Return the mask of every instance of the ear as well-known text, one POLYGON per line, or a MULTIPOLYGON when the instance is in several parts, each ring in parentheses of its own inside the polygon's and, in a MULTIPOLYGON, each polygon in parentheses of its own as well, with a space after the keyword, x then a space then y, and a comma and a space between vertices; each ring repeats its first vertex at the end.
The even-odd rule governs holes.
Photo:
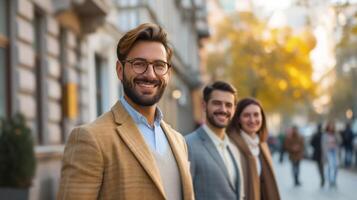
POLYGON ((117 60, 116 65, 116 69, 117 75, 119 80, 122 81, 123 79, 124 68, 122 64, 119 60, 117 60))
POLYGON ((207 109, 207 104, 203 99, 201 106, 202 106, 202 110, 205 112, 207 112, 206 107, 207 109))

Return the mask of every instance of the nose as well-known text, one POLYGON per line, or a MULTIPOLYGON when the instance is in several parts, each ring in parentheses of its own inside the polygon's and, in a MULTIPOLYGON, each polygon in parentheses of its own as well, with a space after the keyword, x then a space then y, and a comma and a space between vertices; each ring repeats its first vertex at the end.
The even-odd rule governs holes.
POLYGON ((222 109, 224 112, 227 112, 228 109, 227 109, 226 105, 223 104, 222 109))
POLYGON ((223 112, 227 112, 227 107, 223 104, 222 103, 219 107, 219 111, 223 112))
POLYGON ((154 69, 153 64, 149 63, 147 67, 147 69, 143 75, 144 75, 148 77, 156 77, 156 75, 154 69))

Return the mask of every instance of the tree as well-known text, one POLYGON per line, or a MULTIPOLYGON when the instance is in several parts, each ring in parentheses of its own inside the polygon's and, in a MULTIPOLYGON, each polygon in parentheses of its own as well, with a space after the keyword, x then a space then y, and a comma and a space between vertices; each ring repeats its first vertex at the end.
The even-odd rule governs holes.
POLYGON ((309 56, 310 51, 315 47, 315 40, 311 33, 308 29, 299 34, 294 34, 290 28, 271 29, 263 22, 259 20, 251 13, 239 13, 226 17, 216 28, 218 33, 211 39, 211 45, 217 47, 212 51, 208 51, 208 69, 213 75, 214 79, 222 79, 229 80, 238 90, 239 97, 247 96, 251 96, 259 99, 267 110, 289 112, 294 111, 293 107, 297 102, 305 103, 310 101, 314 95, 315 85, 312 79, 312 68, 309 56), (224 74, 220 69, 224 68, 224 74))
MULTIPOLYGON (((356 119, 357 107, 357 94, 355 91, 355 81, 357 77, 357 57, 356 53, 357 49, 357 11, 350 17, 346 17, 347 19, 346 23, 340 27, 342 30, 342 36, 337 44, 336 49, 336 56, 337 60, 336 69, 336 74, 337 78, 331 90, 331 96, 332 101, 329 113, 329 116, 334 118, 345 119, 345 112, 349 109, 353 109, 354 116, 356 119)), ((348 4, 344 4, 336 7, 337 12, 343 14, 343 11, 351 5, 348 4)))

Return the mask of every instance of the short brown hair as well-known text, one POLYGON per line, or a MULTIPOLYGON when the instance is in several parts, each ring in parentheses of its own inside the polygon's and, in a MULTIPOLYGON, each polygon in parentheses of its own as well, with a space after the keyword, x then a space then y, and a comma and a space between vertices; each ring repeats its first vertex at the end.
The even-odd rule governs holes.
POLYGON ((206 103, 208 102, 211 96, 211 94, 214 90, 218 90, 226 92, 228 92, 234 95, 234 104, 236 104, 237 98, 237 93, 235 87, 230 84, 226 82, 222 81, 215 81, 215 82, 211 84, 206 86, 203 91, 203 98, 206 103))
POLYGON ((265 113, 261 104, 259 101, 253 98, 243 98, 237 104, 235 113, 230 123, 227 128, 227 133, 228 131, 231 135, 234 131, 235 132, 240 134, 241 130, 241 125, 239 121, 240 116, 245 108, 250 105, 255 105, 259 107, 261 111, 262 119, 262 125, 260 129, 259 129, 257 133, 260 139, 260 142, 263 142, 267 140, 268 136, 266 117, 265 113))
POLYGON ((169 62, 171 58, 173 52, 171 48, 169 46, 167 38, 167 34, 164 29, 160 26, 156 24, 150 23, 144 23, 133 29, 127 32, 119 41, 117 45, 117 57, 119 61, 122 61, 126 59, 128 54, 137 41, 154 41, 159 42, 164 45, 167 55, 167 62, 169 62))

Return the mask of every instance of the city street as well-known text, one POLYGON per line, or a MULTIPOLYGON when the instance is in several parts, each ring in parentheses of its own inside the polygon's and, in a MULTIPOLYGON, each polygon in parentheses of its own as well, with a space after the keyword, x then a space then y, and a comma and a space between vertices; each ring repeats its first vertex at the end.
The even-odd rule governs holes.
POLYGON ((303 185, 299 187, 294 187, 291 172, 291 166, 287 156, 281 165, 278 161, 278 156, 274 154, 274 165, 279 187, 280 192, 283 200, 355 200, 357 196, 357 171, 346 170, 341 168, 338 173, 337 184, 337 188, 329 188, 328 183, 324 188, 320 188, 320 182, 316 166, 312 161, 308 160, 304 160, 301 164, 301 170, 300 179, 303 185))

